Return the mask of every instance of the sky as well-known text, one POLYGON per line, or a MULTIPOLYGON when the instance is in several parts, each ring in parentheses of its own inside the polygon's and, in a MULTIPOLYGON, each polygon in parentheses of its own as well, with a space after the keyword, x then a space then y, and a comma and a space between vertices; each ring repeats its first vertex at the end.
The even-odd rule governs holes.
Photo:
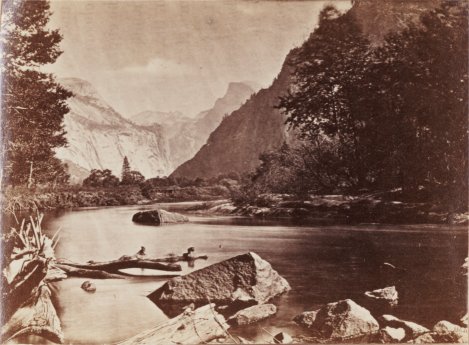
POLYGON ((124 116, 129 117, 146 110, 167 111, 180 111, 187 116, 192 116, 211 107, 216 99, 223 96, 230 82, 251 81, 263 87, 269 86, 280 70, 286 55, 292 48, 300 45, 309 35, 317 24, 318 14, 325 4, 333 3, 344 11, 350 6, 349 1, 233 1, 226 0, 200 1, 155 0, 151 1, 51 0, 52 15, 50 27, 59 29, 63 37, 61 48, 64 52, 54 64, 47 66, 47 71, 55 73, 59 77, 76 77, 90 81, 106 101, 124 116))

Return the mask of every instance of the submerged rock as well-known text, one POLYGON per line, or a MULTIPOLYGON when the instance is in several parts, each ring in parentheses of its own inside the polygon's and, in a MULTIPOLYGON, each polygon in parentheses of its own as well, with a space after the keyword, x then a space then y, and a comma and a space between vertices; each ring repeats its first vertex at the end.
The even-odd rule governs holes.
POLYGON ((280 332, 274 336, 273 340, 275 344, 289 344, 293 342, 293 340, 291 336, 288 333, 284 332, 280 332))
POLYGON ((396 343, 401 341, 405 338, 406 334, 404 329, 402 328, 394 328, 387 326, 387 327, 380 329, 378 334, 378 338, 380 342, 385 343, 396 343))
POLYGON ((380 324, 383 326, 387 326, 395 328, 404 328, 406 335, 405 339, 413 339, 425 333, 431 332, 429 329, 416 323, 409 321, 402 320, 392 315, 382 315, 379 319, 380 324))
POLYGON ((81 288, 87 292, 94 292, 96 291, 96 287, 95 284, 89 281, 86 281, 82 283, 81 288))
MULTIPOLYGON (((261 258, 256 253, 250 252, 212 265, 183 276, 170 279, 167 283, 152 293, 148 297, 169 316, 179 312, 181 307, 192 302, 197 306, 203 305, 209 301, 218 305, 227 305, 232 307, 238 304, 242 306, 235 311, 252 305, 265 303, 274 297, 291 289, 287 281, 274 270, 269 263, 261 258)), ((231 307, 225 313, 235 312, 231 307)))
POLYGON ((272 304, 264 304, 260 305, 255 305, 239 311, 234 315, 228 319, 228 322, 237 325, 244 325, 251 324, 269 317, 275 314, 277 310, 276 306, 272 304))
POLYGON ((382 289, 377 289, 372 291, 368 291, 363 294, 368 298, 368 299, 382 303, 386 303, 390 305, 390 306, 394 306, 398 304, 398 293, 394 285, 389 287, 386 287, 382 289))
POLYGON ((137 223, 149 225, 156 225, 176 223, 182 223, 190 221, 186 216, 178 213, 169 212, 161 209, 154 210, 139 212, 133 215, 132 221, 137 223))
POLYGON ((318 310, 313 322, 309 328, 320 338, 333 339, 342 339, 359 337, 361 336, 375 334, 379 329, 378 323, 368 310, 360 306, 350 299, 348 299, 332 303, 330 303, 318 310))
POLYGON ((468 343, 468 329, 458 326, 447 321, 439 321, 433 328, 433 337, 437 342, 452 343, 468 343))

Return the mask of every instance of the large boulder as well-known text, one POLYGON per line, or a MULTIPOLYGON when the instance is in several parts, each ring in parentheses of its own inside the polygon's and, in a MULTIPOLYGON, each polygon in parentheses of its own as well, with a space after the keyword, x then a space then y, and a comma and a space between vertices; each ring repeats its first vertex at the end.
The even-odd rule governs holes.
POLYGON ((458 326, 447 321, 439 321, 433 328, 433 337, 437 342, 448 343, 468 343, 468 329, 458 326))
POLYGON ((386 326, 396 328, 401 328, 405 330, 406 335, 405 339, 413 339, 423 334, 430 332, 429 329, 416 323, 409 321, 402 320, 392 315, 382 315, 378 320, 382 326, 386 326))
POLYGON ((139 212, 133 215, 132 220, 133 222, 142 224, 151 225, 156 225, 176 223, 182 223, 190 221, 186 216, 178 213, 169 212, 161 209, 156 210, 146 211, 139 212))
POLYGON ((347 339, 360 337, 377 333, 379 329, 379 324, 367 309, 360 306, 350 299, 348 299, 329 304, 318 310, 310 328, 315 335, 321 338, 328 339, 347 339))
POLYGON ((235 325, 245 325, 253 323, 267 318, 275 314, 277 310, 276 306, 272 304, 264 304, 260 305, 255 305, 239 311, 234 315, 228 319, 228 323, 235 325))
MULTIPOLYGON (((265 303, 274 297, 292 289, 287 281, 274 270, 269 263, 261 258, 256 253, 250 252, 212 265, 183 276, 173 278, 152 293, 148 297, 169 316, 179 313, 182 306, 193 303, 197 306, 205 304, 209 301, 220 306, 226 305, 230 306, 239 305, 243 307, 265 303)), ((228 308, 227 313, 233 312, 234 308, 228 308)))

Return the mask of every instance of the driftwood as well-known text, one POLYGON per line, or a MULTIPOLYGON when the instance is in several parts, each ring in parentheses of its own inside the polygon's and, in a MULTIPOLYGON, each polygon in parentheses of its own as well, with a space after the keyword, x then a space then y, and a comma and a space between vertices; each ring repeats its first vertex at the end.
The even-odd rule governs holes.
POLYGON ((173 272, 178 272, 182 270, 182 265, 175 263, 181 261, 187 261, 190 263, 198 259, 207 259, 207 256, 201 256, 190 258, 185 257, 187 256, 171 256, 164 258, 150 258, 140 255, 129 256, 125 255, 118 259, 104 262, 96 262, 90 261, 85 264, 76 263, 62 259, 56 260, 55 266, 63 270, 70 276, 75 276, 102 279, 116 278, 129 275, 119 271, 123 269, 135 268, 150 269, 173 272))
POLYGON ((227 331, 229 327, 226 323, 225 318, 214 310, 214 304, 208 304, 193 311, 188 309, 178 316, 167 321, 149 330, 143 332, 119 344, 124 345, 183 344, 195 344, 206 343, 212 340, 229 336, 227 331))
POLYGON ((54 342, 63 343, 63 334, 61 328, 60 322, 55 309, 51 301, 51 292, 45 284, 38 287, 30 299, 17 310, 5 325, 3 325, 1 331, 4 342, 22 335, 38 335, 46 338, 54 342))
POLYGON ((109 273, 105 271, 95 270, 84 269, 78 268, 71 266, 58 264, 54 264, 54 266, 60 269, 65 272, 68 277, 79 277, 97 279, 122 279, 125 277, 121 274, 109 273))

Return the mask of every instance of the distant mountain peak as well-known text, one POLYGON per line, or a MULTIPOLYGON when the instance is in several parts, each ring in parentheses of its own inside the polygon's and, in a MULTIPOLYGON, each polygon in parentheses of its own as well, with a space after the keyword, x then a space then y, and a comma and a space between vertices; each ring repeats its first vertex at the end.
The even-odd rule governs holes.
POLYGON ((68 90, 74 93, 75 95, 80 96, 95 98, 100 98, 99 94, 95 87, 89 82, 79 78, 71 77, 69 78, 63 78, 59 79, 59 83, 63 86, 68 90))

